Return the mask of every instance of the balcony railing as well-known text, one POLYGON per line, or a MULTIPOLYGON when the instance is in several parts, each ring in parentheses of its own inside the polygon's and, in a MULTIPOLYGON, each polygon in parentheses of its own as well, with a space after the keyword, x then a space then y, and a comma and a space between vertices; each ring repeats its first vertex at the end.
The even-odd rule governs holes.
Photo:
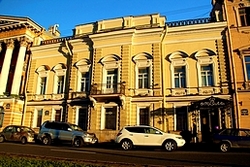
POLYGON ((93 95, 112 94, 124 94, 125 92, 125 84, 123 83, 118 83, 112 84, 103 83, 99 84, 93 84, 91 87, 91 88, 90 94, 93 95))
POLYGON ((211 22, 210 18, 199 18, 197 19, 182 20, 180 21, 168 22, 167 25, 169 27, 173 27, 184 26, 198 24, 202 24, 209 23, 211 22))

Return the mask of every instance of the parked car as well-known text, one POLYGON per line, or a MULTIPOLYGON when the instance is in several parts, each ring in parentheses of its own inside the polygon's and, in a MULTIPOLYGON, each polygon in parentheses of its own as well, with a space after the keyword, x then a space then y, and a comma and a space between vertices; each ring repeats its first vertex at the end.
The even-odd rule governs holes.
POLYGON ((28 142, 35 142, 37 135, 34 130, 26 126, 14 125, 9 125, 4 128, 2 132, 0 132, 0 143, 5 142, 3 141, 7 141, 22 142, 20 143, 24 144, 28 142))
POLYGON ((164 132, 154 127, 150 126, 139 125, 137 126, 126 126, 121 129, 118 133, 116 137, 115 142, 119 144, 123 150, 129 150, 133 148, 133 146, 159 146, 164 148, 168 151, 173 151, 180 147, 181 147, 185 144, 185 140, 183 139, 181 135, 173 134, 164 132))
POLYGON ((250 129, 240 129, 228 128, 226 129, 220 130, 216 133, 212 135, 212 142, 223 152, 227 152, 232 148, 250 148, 250 129))
POLYGON ((39 140, 45 145, 49 145, 52 143, 59 143, 57 142, 63 143, 67 143, 71 144, 76 147, 80 147, 84 145, 85 144, 95 144, 99 141, 98 140, 95 134, 84 131, 77 125, 65 122, 47 121, 45 121, 41 126, 39 130, 38 139, 39 140))

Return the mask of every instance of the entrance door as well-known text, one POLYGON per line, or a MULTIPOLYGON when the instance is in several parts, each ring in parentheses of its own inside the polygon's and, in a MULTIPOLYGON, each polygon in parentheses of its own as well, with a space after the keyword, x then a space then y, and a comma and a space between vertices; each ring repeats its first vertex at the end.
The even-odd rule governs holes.
POLYGON ((200 110, 201 124, 202 140, 206 142, 210 140, 210 135, 216 131, 216 130, 220 128, 219 123, 219 114, 218 109, 203 109, 205 110, 200 110))
POLYGON ((117 93, 117 69, 112 70, 108 71, 107 71, 106 86, 106 91, 104 92, 109 93, 117 93))
POLYGON ((79 109, 78 118, 78 126, 79 126, 85 131, 87 131, 88 123, 88 108, 81 108, 79 109))

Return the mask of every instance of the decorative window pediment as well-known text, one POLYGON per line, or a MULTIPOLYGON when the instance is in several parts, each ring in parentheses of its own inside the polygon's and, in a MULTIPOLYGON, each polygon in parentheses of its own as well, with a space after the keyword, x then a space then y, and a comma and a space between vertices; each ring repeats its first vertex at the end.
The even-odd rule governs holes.
POLYGON ((65 64, 61 63, 59 64, 54 67, 53 67, 52 71, 53 70, 57 76, 61 76, 66 75, 66 71, 67 69, 65 64))
POLYGON ((204 50, 201 50, 195 53, 194 57, 197 59, 200 64, 212 64, 214 62, 214 58, 216 55, 216 53, 211 50, 207 49, 202 49, 204 50))
POLYGON ((37 68, 36 72, 39 76, 40 77, 47 77, 50 70, 49 66, 45 65, 40 66, 39 68, 37 68))
POLYGON ((188 57, 188 56, 185 52, 181 51, 177 51, 172 53, 171 53, 168 58, 172 65, 175 66, 185 66, 187 63, 187 61, 186 61, 188 57))
POLYGON ((82 73, 90 72, 89 71, 89 70, 91 66, 91 62, 87 59, 83 59, 79 61, 75 64, 75 65, 78 70, 82 73))
POLYGON ((108 55, 101 59, 100 62, 104 67, 106 69, 112 69, 119 68, 120 63, 121 59, 121 58, 116 55, 112 54, 113 55, 108 55))
POLYGON ((141 53, 133 57, 133 61, 137 66, 137 67, 141 68, 139 67, 148 67, 152 65, 152 61, 153 57, 150 55, 146 53, 141 53))

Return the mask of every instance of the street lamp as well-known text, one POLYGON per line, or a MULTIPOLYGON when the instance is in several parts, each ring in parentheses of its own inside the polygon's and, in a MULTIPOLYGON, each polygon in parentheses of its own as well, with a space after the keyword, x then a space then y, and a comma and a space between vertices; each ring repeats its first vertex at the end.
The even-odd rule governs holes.
POLYGON ((2 127, 4 118, 4 109, 1 105, 0 107, 0 129, 2 127))

